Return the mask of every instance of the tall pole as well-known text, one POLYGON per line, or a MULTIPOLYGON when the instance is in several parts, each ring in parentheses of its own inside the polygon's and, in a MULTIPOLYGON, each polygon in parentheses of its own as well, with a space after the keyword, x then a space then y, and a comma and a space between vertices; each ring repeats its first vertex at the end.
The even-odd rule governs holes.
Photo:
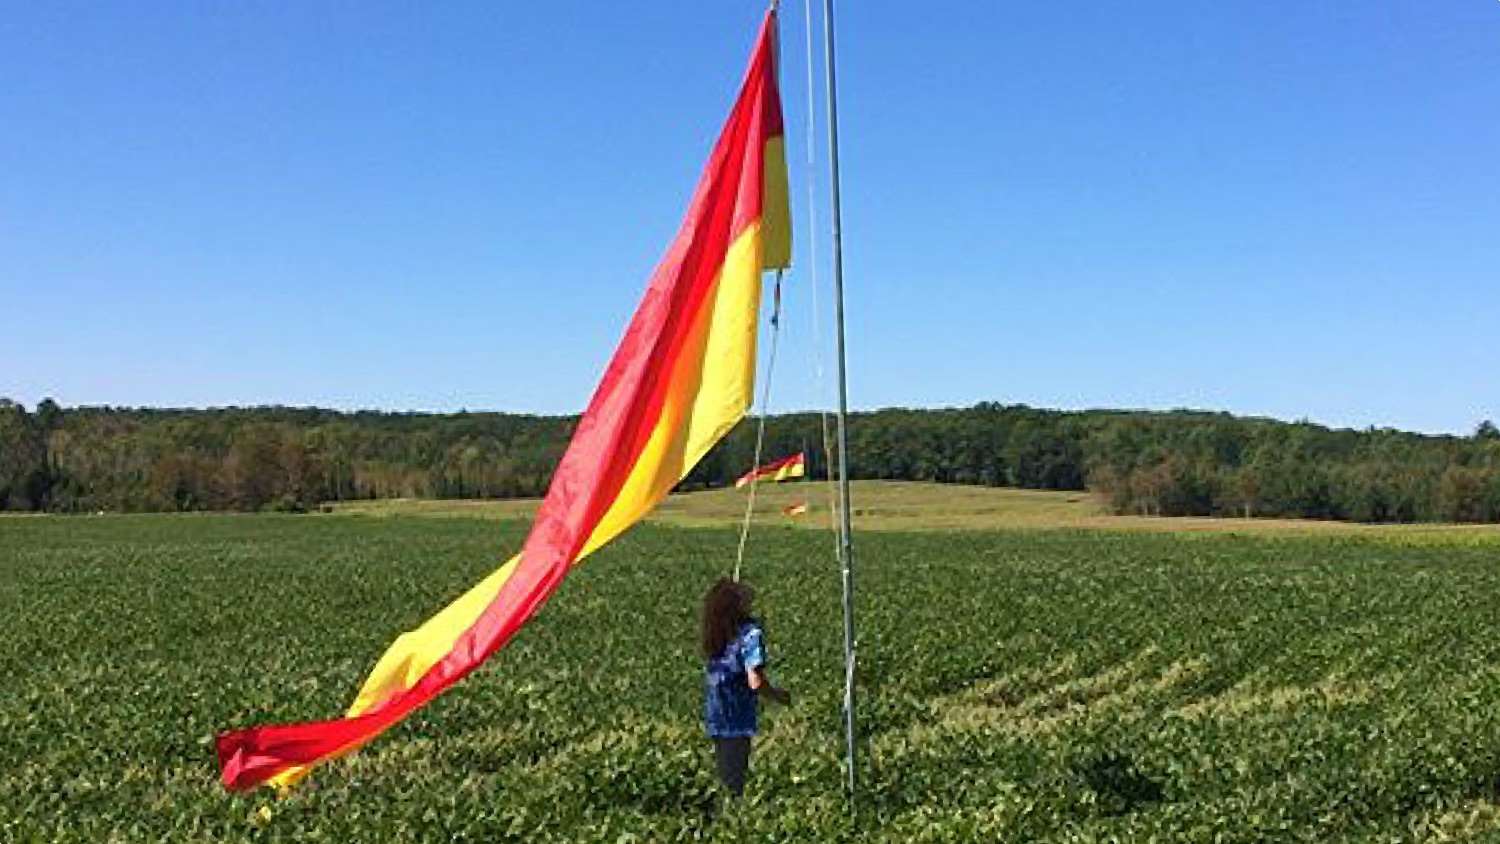
POLYGON ((839 399, 837 419, 837 434, 839 481, 839 557, 842 578, 845 667, 844 719, 847 763, 847 787, 852 812, 855 805, 857 780, 855 715, 856 644, 853 607, 854 590, 851 517, 847 456, 847 375, 841 237, 841 218, 834 20, 833 0, 824 0, 824 22, 831 202, 833 271, 836 323, 839 399))

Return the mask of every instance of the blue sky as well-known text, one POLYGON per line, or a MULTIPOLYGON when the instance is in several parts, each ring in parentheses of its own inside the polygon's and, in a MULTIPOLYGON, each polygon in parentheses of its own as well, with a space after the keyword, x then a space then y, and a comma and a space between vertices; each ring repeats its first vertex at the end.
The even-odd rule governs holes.
MULTIPOLYGON (((272 403, 395 409, 574 412, 582 407, 683 207, 738 81, 763 5, 752 2, 556 3, 17 4, 0 21, 0 394, 32 403, 49 394, 63 403, 186 406, 272 403)), ((851 398, 856 407, 959 405, 987 399, 1057 407, 1199 407, 1347 425, 1464 432, 1500 411, 1500 283, 1500 2, 1297 2, 889 3, 842 3, 839 24, 851 398)), ((806 119, 802 5, 783 8, 783 73, 799 240, 799 269, 787 278, 787 333, 774 384, 774 408, 813 407, 821 394, 814 373, 804 151, 806 119)))

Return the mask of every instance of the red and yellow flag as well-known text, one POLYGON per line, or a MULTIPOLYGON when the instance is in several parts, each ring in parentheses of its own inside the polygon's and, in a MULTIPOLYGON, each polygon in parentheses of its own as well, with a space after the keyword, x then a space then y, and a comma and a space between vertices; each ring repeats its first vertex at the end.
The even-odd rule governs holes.
POLYGON ((418 628, 398 636, 378 662, 342 719, 254 727, 222 733, 216 742, 223 783, 228 789, 247 789, 266 782, 289 787, 315 765, 359 748, 452 686, 507 643, 552 595, 573 566, 646 515, 746 413, 752 399, 762 272, 790 264, 790 226, 782 119, 776 69, 776 15, 771 11, 763 23, 738 98, 714 148, 678 234, 657 269, 556 470, 522 551, 418 628))
POLYGON ((805 452, 798 453, 754 469, 746 473, 736 480, 735 487, 740 488, 754 481, 763 480, 778 482, 793 478, 799 478, 805 476, 805 452))

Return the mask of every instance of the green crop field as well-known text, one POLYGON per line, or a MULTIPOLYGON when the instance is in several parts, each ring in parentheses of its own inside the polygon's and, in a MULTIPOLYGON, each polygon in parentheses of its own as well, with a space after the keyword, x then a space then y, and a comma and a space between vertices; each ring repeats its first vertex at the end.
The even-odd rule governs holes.
POLYGON ((0 518, 0 841, 502 841, 506 840, 1333 841, 1469 840, 1500 836, 1500 549, 1494 532, 1406 533, 1398 531, 1179 532, 1014 526, 962 531, 872 530, 859 534, 863 788, 858 816, 847 817, 841 787, 839 584, 827 534, 768 521, 753 535, 746 577, 758 587, 777 678, 797 696, 793 708, 767 711, 745 802, 721 806, 698 721, 701 667, 694 651, 697 602, 708 583, 731 563, 737 533, 729 526, 644 525, 589 560, 509 648, 446 696, 360 753, 322 768, 292 797, 225 794, 217 784, 211 737, 226 726, 337 715, 385 644, 474 582, 520 543, 526 525, 447 509, 444 515, 136 516, 0 518))

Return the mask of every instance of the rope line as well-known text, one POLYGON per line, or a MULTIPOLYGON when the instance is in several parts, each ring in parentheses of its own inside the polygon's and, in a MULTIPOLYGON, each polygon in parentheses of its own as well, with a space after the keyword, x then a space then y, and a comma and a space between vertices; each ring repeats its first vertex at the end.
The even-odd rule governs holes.
POLYGON ((806 62, 806 149, 809 250, 809 279, 812 295, 812 326, 815 384, 821 430, 821 442, 823 454, 824 484, 828 500, 827 510, 828 516, 827 524, 833 543, 834 555, 838 555, 837 500, 833 483, 832 446, 828 412, 825 401, 826 390, 818 274, 816 179, 816 92, 814 78, 815 59, 813 29, 812 0, 804 0, 806 62))
MULTIPOLYGON (((813 29, 812 0, 804 0, 806 109, 806 152, 809 261, 808 267, 812 304, 812 342, 816 402, 819 413, 823 470, 823 485, 827 495, 827 524, 836 558, 839 550, 838 505, 833 480, 833 443, 826 398, 827 384, 822 344, 823 332, 819 288, 816 185, 817 147, 816 91, 814 69, 816 62, 813 29)), ((759 468, 763 459, 766 419, 769 414, 770 391, 779 342, 781 309, 781 286, 783 271, 778 270, 776 275, 770 348, 757 425, 752 470, 759 468)), ((755 512, 758 476, 752 475, 737 548, 733 579, 739 582, 749 535, 755 512)), ((808 480, 813 480, 815 473, 808 471, 808 480)))
POLYGON ((782 269, 778 269, 776 274, 772 315, 770 320, 772 331, 766 374, 761 398, 750 484, 745 513, 742 523, 732 580, 739 582, 749 530, 753 520, 758 477, 753 471, 761 465, 766 420, 769 410, 771 388, 777 353, 780 330, 782 269))

